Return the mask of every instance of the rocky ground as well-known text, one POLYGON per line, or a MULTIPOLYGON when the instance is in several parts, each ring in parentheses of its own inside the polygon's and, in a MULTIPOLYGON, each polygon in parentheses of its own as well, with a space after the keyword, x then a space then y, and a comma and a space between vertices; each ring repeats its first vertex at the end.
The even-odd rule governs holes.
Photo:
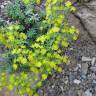
MULTIPOLYGON (((72 1, 77 8, 77 12, 73 13, 71 13, 69 19, 69 23, 75 26, 79 29, 80 33, 78 40, 71 45, 66 52, 67 56, 68 54, 70 58, 70 62, 68 64, 64 65, 62 65, 63 69, 64 69, 62 73, 55 73, 51 76, 49 76, 48 80, 44 82, 44 84, 38 91, 39 95, 42 96, 96 96, 96 26, 96 0, 82 0, 81 1, 80 4, 74 0, 72 0, 72 1)), ((77 0, 78 1, 80 1, 80 0, 77 0)), ((0 1, 1 2, 2 0, 0 1)))
POLYGON ((77 7, 77 12, 70 14, 69 21, 70 24, 74 25, 79 29, 80 33, 79 37, 76 43, 72 44, 73 45, 69 47, 66 53, 67 54, 68 54, 70 58, 70 63, 66 65, 62 65, 63 69, 64 69, 62 73, 58 74, 58 73, 53 74, 45 83, 43 87, 40 89, 38 91, 40 95, 41 96, 96 96, 96 26, 96 0, 80 0, 82 1, 79 5, 77 1, 77 3, 74 3, 77 0, 73 0, 74 5, 75 6, 77 7))

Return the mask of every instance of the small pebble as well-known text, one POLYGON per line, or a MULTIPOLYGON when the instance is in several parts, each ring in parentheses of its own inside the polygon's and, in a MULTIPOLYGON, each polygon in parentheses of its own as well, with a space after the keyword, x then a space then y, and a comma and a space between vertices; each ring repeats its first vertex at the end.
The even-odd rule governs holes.
POLYGON ((86 75, 88 70, 88 64, 86 63, 82 63, 82 69, 81 67, 82 75, 86 75))
POLYGON ((2 4, 6 5, 9 3, 5 2, 2 4))
POLYGON ((92 80, 94 81, 91 83, 95 84, 93 85, 96 86, 96 80, 92 80))
POLYGON ((73 82, 78 85, 79 83, 80 85, 81 81, 76 79, 73 81, 73 82))
POLYGON ((77 64, 78 67, 81 68, 81 64, 77 64))
POLYGON ((92 66, 94 66, 96 59, 95 57, 93 57, 91 62, 92 66))
POLYGON ((90 67, 91 71, 96 72, 96 67, 91 67, 91 69, 90 67))
POLYGON ((88 62, 92 60, 90 57, 88 57, 82 56, 82 61, 84 62, 88 62))
POLYGON ((68 84, 68 80, 67 80, 63 83, 68 84))
POLYGON ((4 5, 1 5, 1 9, 5 8, 4 7, 4 5))
POLYGON ((74 48, 69 48, 70 51, 74 50, 72 49, 74 48))
POLYGON ((86 90, 84 94, 84 96, 92 96, 92 92, 91 94, 90 90, 86 90))
POLYGON ((81 64, 77 64, 77 65, 74 69, 74 71, 79 71, 80 68, 81 70, 81 64))

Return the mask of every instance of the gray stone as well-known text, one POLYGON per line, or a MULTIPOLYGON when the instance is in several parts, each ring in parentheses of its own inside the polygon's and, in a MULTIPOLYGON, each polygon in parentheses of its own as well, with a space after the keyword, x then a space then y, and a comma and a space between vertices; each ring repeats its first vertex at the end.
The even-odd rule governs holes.
POLYGON ((87 78, 92 81, 96 79, 96 77, 95 73, 91 72, 91 74, 88 74, 87 78))
POLYGON ((95 65, 96 57, 93 57, 91 63, 92 67, 93 66, 95 65))
POLYGON ((96 1, 92 2, 91 2, 87 4, 85 4, 85 6, 79 8, 79 9, 76 14, 80 19, 84 27, 87 31, 90 36, 95 43, 96 41, 96 1), (94 3, 94 7, 93 5, 94 3), (87 7, 86 8, 86 6, 87 6, 87 7), (92 8, 93 8, 93 9, 92 10, 92 8))
POLYGON ((79 71, 77 70, 81 69, 81 64, 77 64, 77 65, 74 69, 74 71, 79 71))
POLYGON ((96 67, 91 67, 91 69, 90 67, 91 71, 96 72, 96 67))
POLYGON ((77 64, 78 68, 81 68, 81 64, 77 64))
POLYGON ((4 5, 2 5, 0 6, 2 10, 4 7, 4 5))
POLYGON ((89 8, 96 12, 96 0, 92 0, 92 1, 86 4, 89 8))
POLYGON ((82 63, 82 69, 81 67, 82 73, 82 75, 86 75, 88 70, 88 64, 86 63, 82 63))
POLYGON ((96 86, 96 80, 92 80, 94 81, 91 83, 95 84, 93 85, 96 86))
POLYGON ((88 57, 82 56, 82 61, 84 62, 88 62, 92 60, 90 57, 88 57))
POLYGON ((68 95, 66 96, 77 96, 77 93, 72 89, 68 91, 68 95))
POLYGON ((68 0, 71 1, 73 3, 74 3, 78 0, 68 0))
POLYGON ((43 96, 43 90, 39 89, 38 89, 37 93, 38 92, 40 96, 43 96))
POLYGON ((81 81, 76 79, 73 81, 73 82, 78 85, 79 83, 80 85, 81 81))
POLYGON ((92 94, 89 89, 85 91, 84 96, 92 96, 92 94))

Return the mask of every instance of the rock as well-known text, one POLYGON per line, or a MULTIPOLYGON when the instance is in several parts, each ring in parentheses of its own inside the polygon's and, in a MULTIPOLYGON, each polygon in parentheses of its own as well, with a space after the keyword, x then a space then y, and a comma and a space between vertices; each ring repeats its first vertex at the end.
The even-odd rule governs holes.
POLYGON ((78 0, 68 0, 72 2, 72 4, 76 2, 78 0))
POLYGON ((95 65, 96 57, 93 57, 91 63, 92 67, 93 66, 95 65))
POLYGON ((93 85, 96 86, 96 80, 92 80, 94 81, 91 83, 95 84, 93 85))
POLYGON ((92 94, 89 89, 85 91, 84 96, 92 96, 92 94))
POLYGON ((78 95, 76 96, 83 96, 84 92, 82 89, 80 90, 78 90, 78 95))
POLYGON ((87 74, 88 68, 88 64, 86 63, 82 63, 82 66, 81 71, 83 76, 87 74))
POLYGON ((95 74, 96 72, 96 67, 91 67, 90 70, 94 72, 95 74))
POLYGON ((76 79, 73 81, 73 82, 78 85, 82 82, 81 81, 76 79))
POLYGON ((91 1, 90 3, 87 4, 85 4, 85 6, 81 6, 77 12, 76 15, 78 16, 83 25, 83 26, 87 31, 90 36, 92 39, 96 43, 96 10, 95 9, 96 9, 96 1, 91 1), (90 10, 91 8, 92 10, 90 10), (93 5, 93 4, 95 4, 93 5), (95 6, 94 5, 95 5, 95 6), (86 7, 87 6, 87 7, 86 7), (93 7, 94 6, 94 7, 93 7), (93 8, 93 9, 92 8, 93 8))
MULTIPOLYGON (((69 89, 68 93, 69 94, 65 96, 77 96, 77 92, 75 90, 71 89, 69 89)), ((63 94, 63 96, 64 96, 64 95, 63 94)))
POLYGON ((88 62, 92 60, 90 57, 84 57, 83 55, 82 60, 82 62, 88 62))
POLYGON ((64 90, 64 87, 62 86, 60 86, 60 87, 63 93, 64 90))
POLYGON ((81 64, 77 64, 77 65, 74 69, 74 71, 79 71, 77 70, 81 69, 81 64))
POLYGON ((91 0, 80 0, 83 2, 89 2, 91 0))
POLYGON ((4 5, 2 5, 0 6, 2 10, 4 7, 4 5))
POLYGON ((86 4, 89 8, 96 12, 96 0, 92 0, 92 1, 86 4))
POLYGON ((7 5, 7 2, 2 3, 5 5, 3 6, 7 5))
POLYGON ((75 78, 74 74, 71 72, 70 71, 69 76, 70 83, 73 83, 73 81, 75 78))
POLYGON ((96 77, 95 73, 91 72, 91 74, 88 74, 87 78, 92 81, 92 80, 96 79, 96 77))
POLYGON ((43 96, 43 90, 39 89, 38 88, 37 94, 38 92, 40 96, 43 96))
POLYGON ((69 51, 73 51, 73 48, 69 48, 69 51))
POLYGON ((69 80, 68 82, 68 77, 66 77, 68 76, 64 77, 64 83, 67 84, 68 84, 69 80))
POLYGON ((77 64, 78 68, 81 68, 81 64, 77 64))

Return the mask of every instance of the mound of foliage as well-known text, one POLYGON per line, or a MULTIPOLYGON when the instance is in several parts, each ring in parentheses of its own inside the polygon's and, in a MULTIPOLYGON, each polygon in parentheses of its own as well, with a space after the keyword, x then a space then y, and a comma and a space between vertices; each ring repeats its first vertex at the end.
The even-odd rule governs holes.
POLYGON ((3 56, 6 60, 6 64, 4 64, 5 68, 0 74, 0 89, 1 91, 5 89, 6 89, 6 94, 10 94, 10 91, 14 91, 15 95, 18 96, 39 96, 36 92, 37 89, 41 86, 42 86, 42 82, 46 80, 49 74, 50 74, 54 71, 62 72, 62 68, 60 66, 61 63, 65 63, 64 64, 68 62, 68 57, 65 55, 61 53, 63 49, 68 47, 71 42, 77 39, 78 35, 78 30, 73 26, 68 25, 68 16, 71 12, 76 10, 72 5, 70 1, 58 0, 46 0, 45 3, 43 10, 40 6, 41 2, 40 0, 13 0, 11 3, 7 4, 6 9, 6 15, 12 22, 12 24, 3 26, 1 26, 0 31, 0 44, 1 44, 6 47, 6 50, 3 56))

